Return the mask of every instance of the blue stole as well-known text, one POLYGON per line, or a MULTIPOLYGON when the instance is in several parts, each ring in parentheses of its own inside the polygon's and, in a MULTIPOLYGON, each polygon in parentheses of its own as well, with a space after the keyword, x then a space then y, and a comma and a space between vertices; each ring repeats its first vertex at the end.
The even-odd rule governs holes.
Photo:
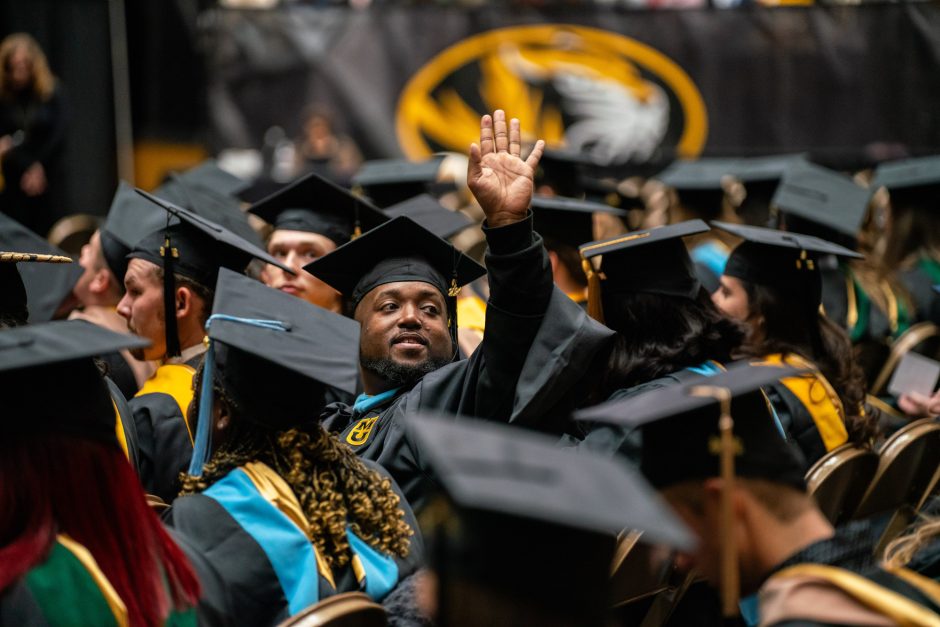
POLYGON ((703 265, 707 268, 717 277, 722 276, 729 256, 729 253, 727 248, 714 241, 706 241, 697 246, 691 251, 690 256, 694 262, 703 265))
POLYGON ((395 397, 400 388, 395 388, 376 395, 371 396, 364 394, 360 394, 356 399, 352 408, 354 415, 362 415, 374 408, 381 405, 386 401, 395 397))
MULTIPOLYGON (((247 474, 236 468, 203 493, 218 502, 259 546, 268 558, 287 600, 291 616, 320 601, 321 568, 329 572, 326 563, 320 564, 313 544, 296 524, 261 494, 247 474)), ((354 568, 361 589, 375 600, 380 600, 392 590, 398 581, 398 566, 393 558, 376 550, 360 538, 347 526, 347 535, 354 562, 358 561, 361 568, 354 568)))

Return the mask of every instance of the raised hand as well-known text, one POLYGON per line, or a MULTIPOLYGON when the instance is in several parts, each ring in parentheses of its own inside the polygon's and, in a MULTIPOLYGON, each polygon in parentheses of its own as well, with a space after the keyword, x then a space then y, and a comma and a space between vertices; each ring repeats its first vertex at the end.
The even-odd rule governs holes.
POLYGON ((539 140, 526 160, 521 159, 521 133, 518 119, 511 119, 507 128, 505 112, 497 109, 492 116, 484 115, 481 119, 480 144, 471 144, 468 171, 468 185, 485 213, 489 227, 502 226, 525 218, 534 191, 534 173, 543 151, 544 142, 539 140))

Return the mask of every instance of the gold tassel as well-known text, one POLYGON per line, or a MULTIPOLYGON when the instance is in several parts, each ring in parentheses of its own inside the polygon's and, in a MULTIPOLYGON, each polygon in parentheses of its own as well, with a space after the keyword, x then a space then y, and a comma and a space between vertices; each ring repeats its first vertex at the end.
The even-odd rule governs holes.
POLYGON ((582 257, 582 268, 588 280, 588 299, 587 312, 590 317, 603 324, 604 318, 601 296, 601 277, 595 270, 590 260, 582 257))

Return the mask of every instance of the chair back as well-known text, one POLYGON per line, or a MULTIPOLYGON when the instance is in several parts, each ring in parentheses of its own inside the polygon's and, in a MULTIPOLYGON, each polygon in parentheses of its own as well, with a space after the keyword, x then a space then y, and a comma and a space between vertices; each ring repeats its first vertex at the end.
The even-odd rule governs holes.
POLYGON ((80 255, 82 247, 89 242, 93 234, 99 227, 102 221, 100 217, 87 214, 74 214, 62 218, 53 225, 48 234, 47 239, 50 243, 65 251, 76 258, 80 255))
POLYGON ((940 424, 930 419, 915 420, 899 430, 886 441, 879 452, 879 465, 871 484, 855 513, 854 518, 864 518, 879 514, 895 511, 904 506, 917 510, 935 483, 940 462, 940 424))
POLYGON ((658 547, 652 547, 640 541, 643 532, 631 531, 623 533, 618 541, 611 569, 611 598, 615 607, 641 600, 664 590, 668 587, 667 577, 671 568, 672 556, 666 551, 658 547))
POLYGON ((387 627, 387 616, 383 607, 373 601, 366 594, 359 592, 349 592, 335 595, 327 598, 280 623, 277 627, 387 627))
POLYGON ((814 497, 820 510, 834 526, 847 521, 857 509, 868 489, 879 465, 879 455, 873 451, 850 444, 845 444, 831 451, 818 460, 806 474, 807 491, 814 497))

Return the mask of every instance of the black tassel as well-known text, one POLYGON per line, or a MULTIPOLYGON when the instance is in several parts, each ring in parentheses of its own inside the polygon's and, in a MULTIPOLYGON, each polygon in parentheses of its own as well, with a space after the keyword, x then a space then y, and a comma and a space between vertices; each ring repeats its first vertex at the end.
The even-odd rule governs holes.
POLYGON ((164 295, 165 330, 166 342, 166 358, 177 357, 181 355, 175 309, 175 295, 174 260, 179 255, 178 250, 171 246, 169 232, 165 236, 164 244, 159 251, 163 261, 163 267, 164 277, 163 281, 164 295))

